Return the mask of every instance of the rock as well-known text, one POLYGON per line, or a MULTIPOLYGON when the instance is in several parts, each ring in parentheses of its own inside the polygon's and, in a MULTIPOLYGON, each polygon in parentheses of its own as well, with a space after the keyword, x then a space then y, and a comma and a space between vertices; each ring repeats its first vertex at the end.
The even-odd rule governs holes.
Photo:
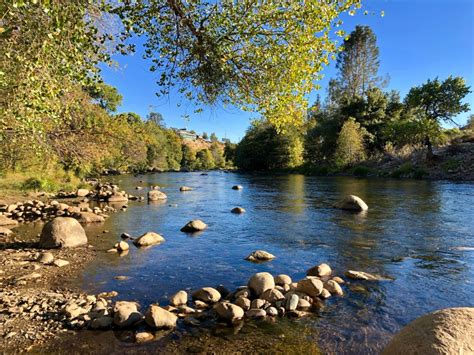
POLYGON ((76 219, 68 217, 57 217, 44 226, 40 237, 39 248, 46 248, 69 247, 76 247, 84 245, 87 245, 88 241, 84 229, 76 219))
POLYGON ((113 321, 113 318, 109 316, 102 316, 97 318, 96 318, 91 321, 90 326, 93 329, 104 329, 108 328, 112 325, 113 321))
POLYGON ((125 240, 128 239, 133 239, 130 234, 126 233, 122 233, 120 237, 125 240))
POLYGON ((398 333, 394 337, 382 352, 383 355, 428 354, 445 354, 449 355, 468 354, 474 354, 474 307, 461 307, 459 308, 449 308, 433 312, 418 318, 407 325, 398 333))
POLYGON ((152 232, 147 232, 133 241, 134 244, 138 247, 144 247, 159 244, 165 241, 165 239, 159 234, 152 232))
POLYGON ((41 264, 50 264, 54 261, 54 257, 52 253, 48 252, 45 252, 41 254, 38 260, 41 264))
POLYGON ((281 274, 274 277, 274 281, 276 285, 290 285, 292 282, 292 280, 290 276, 283 274, 281 274))
POLYGON ((192 295, 193 299, 199 300, 208 303, 214 303, 218 302, 221 298, 221 294, 215 289, 210 287, 205 287, 195 291, 192 295))
POLYGON ((147 196, 149 201, 154 201, 165 200, 167 199, 167 195, 162 192, 158 190, 152 190, 148 192, 147 196))
POLYGON ((274 307, 269 307, 266 311, 267 315, 268 315, 272 317, 278 316, 278 310, 274 307))
POLYGON ((251 301, 251 309, 260 309, 264 307, 265 306, 267 302, 265 300, 258 298, 251 301))
POLYGON ((7 217, 3 215, 0 215, 0 226, 5 226, 18 225, 18 221, 15 220, 7 217))
POLYGON ((232 186, 232 189, 235 190, 242 190, 243 188, 243 186, 239 185, 236 185, 232 186))
POLYGON ((191 187, 185 186, 181 186, 179 190, 182 192, 188 191, 192 191, 193 189, 191 187))
POLYGON ((251 306, 251 302, 248 298, 244 297, 239 297, 235 300, 234 304, 235 304, 240 307, 244 310, 249 310, 251 306))
POLYGON ((4 227, 0 227, 0 236, 9 236, 14 233, 9 229, 4 227))
POLYGON ((242 214, 246 212, 246 210, 244 208, 240 207, 236 207, 232 209, 231 212, 231 213, 238 214, 242 214))
POLYGON ((382 280, 389 280, 386 278, 382 277, 378 275, 372 274, 366 272, 360 271, 349 270, 344 274, 349 278, 359 280, 379 281, 382 280))
POLYGON ((149 341, 153 339, 154 337, 152 333, 146 332, 139 332, 135 334, 135 340, 137 343, 141 343, 149 341))
POLYGON ((297 309, 299 302, 300 299, 298 295, 294 293, 291 293, 286 299, 285 305, 285 309, 288 311, 292 311, 297 309))
POLYGON ((275 289, 271 289, 267 290, 260 295, 260 298, 267 301, 272 304, 274 304, 276 301, 284 299, 284 297, 283 293, 278 290, 279 289, 273 288, 275 289))
POLYGON ((214 306, 214 309, 220 318, 224 319, 230 322, 234 322, 234 321, 242 319, 244 316, 244 311, 240 306, 227 302, 220 302, 214 306))
POLYGON ((80 223, 100 223, 105 221, 105 218, 101 216, 91 212, 78 212, 73 215, 73 217, 77 219, 80 223))
POLYGON ((200 220, 193 220, 189 222, 184 226, 181 229, 182 232, 195 232, 204 230, 207 228, 207 224, 206 224, 200 220))
POLYGON ((127 242, 123 241, 120 241, 121 242, 117 243, 117 246, 116 247, 118 251, 124 251, 129 250, 129 246, 127 242))
POLYGON ((343 199, 335 204, 334 207, 337 208, 345 210, 355 211, 360 212, 368 210, 368 207, 366 203, 360 198, 354 195, 348 195, 343 199))
POLYGON ((251 261, 266 261, 274 259, 275 257, 274 255, 263 250, 258 250, 253 252, 245 258, 246 260, 251 261))
POLYGON ((264 318, 266 315, 267 314, 265 310, 261 309, 249 309, 245 314, 246 317, 251 319, 256 318, 264 318))
POLYGON ((109 196, 108 195, 107 201, 110 203, 122 202, 126 202, 128 201, 128 197, 124 194, 117 192, 109 196))
POLYGON ((324 289, 320 292, 322 293, 318 296, 324 299, 330 298, 331 297, 331 293, 326 289, 324 289))
POLYGON ((336 276, 331 279, 333 280, 339 284, 343 284, 346 282, 340 277, 336 276))
POLYGON ((141 321, 143 317, 141 313, 139 312, 138 308, 138 304, 134 302, 122 301, 117 301, 114 306, 114 325, 121 327, 125 327, 133 325, 141 321))
POLYGON ((54 260, 53 264, 58 267, 62 267, 68 265, 69 265, 69 261, 68 261, 61 259, 58 259, 54 260))
POLYGON ((324 263, 319 265, 318 265, 308 270, 307 271, 307 276, 314 276, 321 277, 330 276, 332 272, 332 271, 329 265, 324 263))
POLYGON ((194 303, 196 308, 199 309, 205 309, 209 307, 209 305, 205 302, 199 300, 195 300, 194 303))
POLYGON ((249 289, 257 296, 259 296, 264 292, 267 290, 275 288, 274 278, 273 277, 270 273, 266 272, 261 272, 255 274, 249 279, 248 284, 249 289))
POLYGON ((307 309, 311 307, 311 303, 308 301, 302 298, 301 297, 298 301, 297 309, 307 309))
POLYGON ((170 297, 170 304, 173 306, 177 306, 184 305, 187 303, 188 299, 188 295, 186 291, 183 290, 179 291, 170 297))
POLYGON ((175 328, 177 321, 178 317, 174 314, 156 305, 151 305, 147 311, 145 315, 145 321, 148 326, 158 329, 165 328, 175 328))
POLYGON ((325 283, 324 288, 328 290, 331 294, 336 295, 342 296, 344 294, 342 289, 340 285, 335 281, 334 280, 330 280, 325 283))
POLYGON ((90 191, 87 189, 78 189, 76 193, 77 197, 85 197, 89 195, 90 191))
POLYGON ((315 297, 320 295, 322 290, 323 290, 323 284, 321 280, 314 278, 305 278, 307 279, 300 280, 298 283, 297 287, 297 291, 304 293, 310 296, 311 297, 315 297))

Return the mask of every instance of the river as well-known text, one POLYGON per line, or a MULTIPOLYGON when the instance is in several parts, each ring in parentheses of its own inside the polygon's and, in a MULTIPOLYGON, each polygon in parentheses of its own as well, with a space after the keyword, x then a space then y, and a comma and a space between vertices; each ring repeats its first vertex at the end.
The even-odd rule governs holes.
POLYGON ((127 211, 113 214, 104 224, 86 227, 90 241, 98 251, 98 258, 86 268, 78 283, 86 292, 119 291, 119 299, 136 300, 145 308, 150 303, 166 304, 167 297, 181 289, 193 290, 200 287, 222 285, 230 289, 245 284, 253 273, 267 271, 273 274, 287 273, 295 280, 303 278, 307 269, 322 262, 328 263, 339 276, 349 269, 366 271, 386 276, 394 281, 354 282, 344 286, 345 296, 331 298, 325 302, 325 307, 312 317, 296 320, 265 321, 247 325, 239 331, 208 331, 204 341, 202 332, 180 330, 142 348, 130 343, 127 333, 90 333, 74 338, 85 349, 92 349, 99 344, 112 352, 130 351, 141 349, 158 351, 173 343, 176 350, 207 350, 207 346, 181 349, 180 344, 194 343, 219 344, 224 336, 226 349, 252 351, 252 337, 275 339, 290 343, 293 335, 301 337, 287 352, 314 352, 312 346, 324 353, 377 353, 400 328, 422 314, 446 307, 474 306, 474 185, 460 183, 405 180, 309 177, 301 175, 250 175, 211 171, 207 176, 199 173, 167 173, 136 176, 119 176, 111 178, 123 189, 137 195, 146 195, 148 185, 159 185, 168 196, 166 203, 129 202, 127 211), (123 232, 136 236, 148 231, 158 232, 166 238, 166 243, 146 249, 131 248, 129 254, 123 257, 105 252, 118 240, 123 232), (333 203, 346 194, 356 194, 368 203, 369 211, 365 214, 355 214, 332 208, 333 203), (277 256, 273 261, 256 265, 243 259, 255 249, 263 249, 277 256), (183 234, 179 229, 191 219, 201 219, 209 225, 208 229, 197 235, 183 234), (235 206, 244 207, 247 212, 240 216, 229 212, 235 206), (181 185, 193 187, 193 191, 179 192, 181 185), (236 183, 245 187, 238 191, 230 189, 236 183), (114 280, 117 275, 129 276, 127 280, 114 280), (144 186, 143 190, 135 190, 135 186, 144 186))

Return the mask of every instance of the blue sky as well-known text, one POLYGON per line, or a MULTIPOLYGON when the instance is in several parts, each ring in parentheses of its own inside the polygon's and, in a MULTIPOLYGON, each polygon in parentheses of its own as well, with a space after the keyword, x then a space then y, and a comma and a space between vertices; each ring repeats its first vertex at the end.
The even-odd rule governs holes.
MULTIPOLYGON (((474 0, 364 0, 364 8, 377 14, 365 16, 361 12, 355 16, 344 16, 344 29, 349 32, 358 24, 371 26, 376 35, 380 51, 380 75, 388 74, 391 78, 387 90, 396 89, 404 97, 411 87, 423 83, 429 78, 438 77, 443 79, 451 75, 464 77, 474 92, 474 0), (384 17, 379 16, 381 11, 385 13, 384 17)), ((140 49, 134 55, 114 58, 118 61, 118 68, 104 68, 103 75, 106 82, 118 88, 123 97, 123 103, 118 112, 135 112, 144 117, 151 111, 159 112, 164 116, 167 127, 186 127, 197 132, 215 132, 219 138, 226 137, 235 142, 242 138, 252 118, 257 118, 258 114, 246 113, 234 108, 212 107, 207 108, 199 115, 193 114, 193 108, 185 99, 175 95, 165 98, 157 98, 154 93, 158 90, 156 74, 148 72, 148 64, 141 57, 140 40, 134 39, 140 49), (191 119, 187 122, 181 117, 187 113, 191 119)), ((328 79, 335 76, 334 63, 324 70, 325 78, 321 81, 322 89, 310 95, 312 102, 318 92, 324 98, 328 79)), ((474 113, 474 96, 472 92, 465 101, 471 104, 471 113, 474 113)), ((457 122, 464 125, 469 113, 458 116, 457 122)))

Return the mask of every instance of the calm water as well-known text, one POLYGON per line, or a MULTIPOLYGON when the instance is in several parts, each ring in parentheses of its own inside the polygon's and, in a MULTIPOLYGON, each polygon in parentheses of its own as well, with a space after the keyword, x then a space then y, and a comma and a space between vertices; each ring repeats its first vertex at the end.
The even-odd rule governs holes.
MULTIPOLYGON (((324 309, 314 317, 285 325, 293 329, 300 327, 309 332, 308 341, 316 341, 324 353, 363 353, 379 351, 401 327, 422 314, 445 307, 474 306, 474 185, 443 182, 307 177, 301 175, 257 176, 213 172, 206 176, 195 173, 171 173, 140 176, 119 176, 114 179, 125 191, 144 196, 147 190, 135 191, 135 186, 159 185, 168 196, 166 203, 129 202, 129 210, 115 214, 102 225, 87 228, 90 239, 99 251, 98 259, 87 268, 80 282, 85 290, 92 292, 118 290, 120 299, 137 300, 144 306, 154 302, 166 303, 166 297, 179 290, 222 284, 230 289, 244 284, 254 272, 267 271, 273 274, 285 273, 296 279, 303 278, 307 269, 326 261, 339 276, 349 269, 361 270, 392 277, 395 281, 373 282, 353 282, 345 287, 346 297, 329 299, 324 309), (122 232, 138 235, 148 231, 155 231, 167 238, 164 244, 143 250, 132 247, 129 254, 123 257, 105 253, 118 239, 122 232), (369 204, 368 214, 358 215, 330 208, 336 200, 347 194, 357 194, 369 204), (246 262, 243 258, 255 249, 265 249, 278 257, 265 265, 246 262), (208 229, 199 235, 190 235, 178 231, 186 222, 198 218, 209 224, 208 229), (229 213, 234 206, 242 206, 248 211, 243 216, 229 213), (183 185, 194 187, 193 191, 183 193, 178 190, 183 185), (128 275, 130 280, 118 281, 113 278, 117 275, 128 275), (233 191, 231 185, 243 184, 244 190, 233 191), (104 228, 111 232, 102 235, 104 228)), ((229 342, 241 340, 242 335, 228 338, 229 342)))

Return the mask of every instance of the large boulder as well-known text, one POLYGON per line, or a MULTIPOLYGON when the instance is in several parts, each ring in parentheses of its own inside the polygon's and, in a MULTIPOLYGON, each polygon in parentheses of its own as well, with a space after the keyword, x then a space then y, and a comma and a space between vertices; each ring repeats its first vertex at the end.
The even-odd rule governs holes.
POLYGON ((182 232, 192 233, 193 232, 201 231, 207 228, 207 224, 200 220, 193 220, 189 222, 184 226, 181 229, 182 232))
POLYGON ((281 285, 281 286, 285 285, 289 285, 293 282, 292 281, 291 277, 285 274, 281 274, 274 277, 274 281, 276 285, 281 285))
POLYGON ((343 199, 337 202, 334 206, 336 208, 347 210, 360 212, 368 210, 368 206, 367 205, 362 199, 357 196, 353 195, 348 195, 343 199))
POLYGON ((299 281, 297 285, 297 289, 295 289, 299 292, 305 293, 311 297, 315 297, 320 295, 323 289, 323 285, 322 281, 316 278, 310 277, 312 278, 307 278, 299 281))
POLYGON ((121 327, 125 327, 133 325, 141 321, 143 317, 141 313, 140 313, 138 309, 139 305, 135 302, 121 301, 117 301, 114 306, 114 325, 121 327))
POLYGON ((431 313, 418 318, 407 325, 398 333, 394 337, 383 351, 382 355, 393 355, 398 354, 402 355, 417 354, 445 354, 449 355, 470 354, 474 353, 474 307, 463 307, 461 308, 448 308, 431 313))
POLYGON ((154 201, 165 200, 167 199, 167 195, 162 192, 158 190, 153 190, 149 191, 147 196, 149 201, 154 201))
POLYGON ((110 203, 123 202, 127 202, 128 200, 128 196, 119 192, 116 192, 109 196, 108 195, 107 201, 110 203))
POLYGON ((105 218, 101 216, 91 212, 78 212, 73 215, 73 217, 79 221, 81 223, 100 223, 105 221, 105 218))
POLYGON ((216 289, 209 287, 205 287, 195 291, 192 295, 193 299, 199 300, 208 303, 214 303, 218 302, 221 298, 221 294, 216 289))
POLYGON ((162 308, 157 305, 151 305, 147 311, 145 315, 145 321, 148 326, 158 329, 165 328, 175 328, 177 321, 178 317, 174 314, 162 308))
POLYGON ((45 224, 40 237, 39 248, 76 247, 86 245, 88 241, 86 234, 82 226, 76 219, 68 217, 58 217, 45 224))
POLYGON ((257 296, 259 296, 265 292, 266 290, 270 290, 275 288, 275 284, 273 276, 270 273, 266 272, 255 273, 248 281, 248 286, 253 293, 257 296))
POLYGON ((278 301, 284 299, 284 294, 283 296, 282 292, 275 288, 273 289, 271 289, 267 290, 260 295, 260 298, 264 300, 269 302, 269 303, 273 304, 278 301))
POLYGON ((147 232, 133 241, 134 244, 138 247, 144 247, 159 244, 165 241, 165 240, 160 234, 152 232, 147 232))
POLYGON ((175 294, 170 297, 170 305, 175 306, 185 305, 187 303, 188 299, 188 295, 186 291, 182 290, 180 290, 175 294))
POLYGON ((336 281, 332 280, 328 280, 325 284, 324 286, 326 290, 330 292, 331 294, 336 295, 342 296, 344 294, 342 289, 341 287, 336 281))
POLYGON ((87 189, 78 189, 76 193, 77 197, 85 197, 89 195, 90 191, 87 189))
POLYGON ((215 305, 214 309, 219 317, 228 321, 231 322, 242 319, 244 316, 244 311, 240 306, 227 302, 222 302, 215 305))

